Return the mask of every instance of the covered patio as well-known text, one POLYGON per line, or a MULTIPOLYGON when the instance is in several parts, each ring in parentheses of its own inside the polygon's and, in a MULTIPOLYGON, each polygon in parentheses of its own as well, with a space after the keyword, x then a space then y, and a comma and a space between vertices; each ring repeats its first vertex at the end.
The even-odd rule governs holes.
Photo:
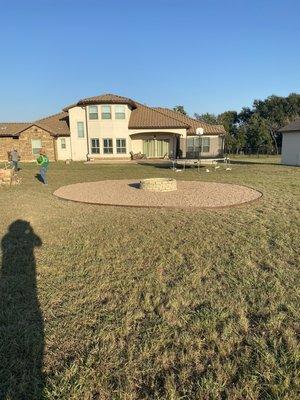
POLYGON ((146 155, 147 158, 171 158, 171 159, 179 157, 180 153, 180 134, 173 132, 149 132, 145 133, 139 132, 140 133, 131 134, 131 145, 133 153, 138 153, 140 152, 146 155))

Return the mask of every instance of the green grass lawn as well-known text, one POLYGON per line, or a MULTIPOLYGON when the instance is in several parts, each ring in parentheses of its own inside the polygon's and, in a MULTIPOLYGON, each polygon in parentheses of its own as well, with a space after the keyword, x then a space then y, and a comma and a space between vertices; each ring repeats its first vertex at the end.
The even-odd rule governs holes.
POLYGON ((46 188, 35 179, 36 165, 23 165, 21 186, 0 189, 0 235, 2 239, 2 271, 0 275, 0 400, 20 400, 56 399, 125 400, 147 399, 192 400, 300 399, 299 369, 299 280, 300 168, 279 165, 276 158, 236 157, 231 171, 220 170, 207 173, 203 170, 189 169, 181 173, 149 165, 118 165, 50 164, 49 184, 46 188), (188 211, 135 208, 106 207, 62 201, 51 195, 55 189, 70 183, 108 179, 155 177, 175 176, 179 179, 213 181, 249 185, 263 192, 263 198, 249 205, 215 211, 209 210, 188 211))

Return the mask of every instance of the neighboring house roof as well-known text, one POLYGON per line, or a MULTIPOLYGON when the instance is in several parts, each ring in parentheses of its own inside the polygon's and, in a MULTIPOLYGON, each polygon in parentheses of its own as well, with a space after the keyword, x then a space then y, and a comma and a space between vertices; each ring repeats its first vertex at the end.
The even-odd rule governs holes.
POLYGON ((82 106, 96 104, 125 104, 130 105, 133 109, 136 108, 136 104, 132 99, 125 97, 117 95, 111 94, 105 94, 97 96, 96 96, 83 99, 79 100, 78 102, 64 108, 63 110, 66 111, 70 109, 71 108, 78 106, 82 106))
POLYGON ((20 133, 29 128, 33 126, 39 127, 49 132, 53 136, 66 136, 70 135, 69 124, 69 120, 68 113, 62 112, 33 122, 21 123, 0 123, 0 136, 4 137, 5 136, 15 137, 19 137, 20 133))
POLYGON ((226 132, 223 126, 219 125, 209 124, 201 120, 194 119, 183 114, 179 112, 167 108, 163 108, 159 107, 154 109, 164 114, 169 117, 171 117, 180 121, 184 123, 188 126, 188 134, 195 135, 196 133, 196 128, 203 128, 204 132, 204 134, 217 135, 222 134, 226 134, 226 132))
POLYGON ((280 129, 277 131, 284 133, 292 132, 296 131, 300 131, 300 117, 298 118, 296 118, 296 120, 280 129))

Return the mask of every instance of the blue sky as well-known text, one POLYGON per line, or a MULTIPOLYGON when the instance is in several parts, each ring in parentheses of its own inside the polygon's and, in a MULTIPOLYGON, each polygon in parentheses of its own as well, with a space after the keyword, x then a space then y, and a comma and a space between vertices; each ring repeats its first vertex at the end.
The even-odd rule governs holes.
POLYGON ((287 95, 291 92, 300 92, 300 26, 299 21, 300 1, 230 0, 195 1, 191 0, 132 0, 128 1, 72 0, 17 0, 9 2, 0 0, 1 11, 0 38, 1 61, 0 74, 0 121, 28 121, 59 111, 63 107, 79 99, 107 92, 127 96, 153 106, 173 106, 182 103, 190 114, 207 112, 218 113, 251 105, 254 99, 267 97, 272 94, 287 95))

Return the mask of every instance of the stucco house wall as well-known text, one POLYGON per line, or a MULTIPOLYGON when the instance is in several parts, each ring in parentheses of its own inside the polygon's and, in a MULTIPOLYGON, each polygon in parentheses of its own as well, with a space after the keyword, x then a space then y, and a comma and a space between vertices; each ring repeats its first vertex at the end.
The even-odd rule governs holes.
POLYGON ((101 105, 98 105, 98 119, 89 119, 88 105, 86 111, 84 107, 74 107, 69 110, 69 115, 71 139, 72 157, 73 160, 85 160, 89 157, 94 158, 129 158, 131 149, 130 130, 128 129, 128 125, 131 111, 129 106, 124 104, 125 110, 125 119, 115 119, 115 105, 111 104, 112 119, 101 119, 101 105), (103 139, 107 138, 113 139, 113 154, 104 154, 103 149, 103 139), (116 153, 116 139, 126 139, 126 153, 120 154, 116 153), (100 154, 91 154, 91 139, 98 138, 99 139, 100 149, 100 154), (83 122, 84 126, 84 138, 78 138, 77 125, 78 122, 83 122))
POLYGON ((70 137, 60 137, 55 140, 57 155, 57 159, 63 161, 72 159, 71 145, 71 141, 70 137))
POLYGON ((281 160, 282 164, 300 166, 300 130, 298 131, 290 132, 282 134, 282 151, 281 160))

